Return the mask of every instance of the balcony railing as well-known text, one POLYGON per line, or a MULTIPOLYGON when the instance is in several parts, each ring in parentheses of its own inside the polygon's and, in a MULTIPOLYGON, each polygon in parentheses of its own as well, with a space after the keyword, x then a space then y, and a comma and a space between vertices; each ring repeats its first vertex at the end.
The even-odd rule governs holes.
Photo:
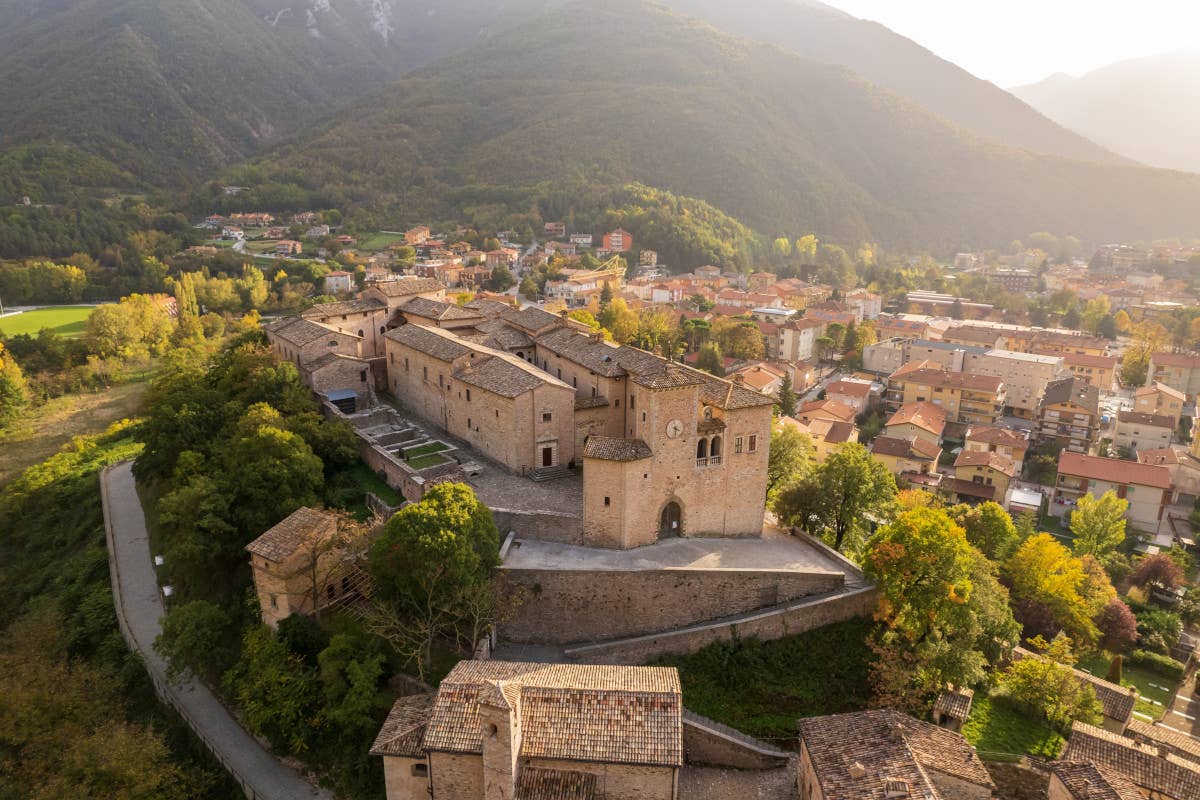
POLYGON ((705 458, 697 458, 696 465, 699 468, 720 466, 722 456, 718 455, 716 456, 712 456, 705 458))

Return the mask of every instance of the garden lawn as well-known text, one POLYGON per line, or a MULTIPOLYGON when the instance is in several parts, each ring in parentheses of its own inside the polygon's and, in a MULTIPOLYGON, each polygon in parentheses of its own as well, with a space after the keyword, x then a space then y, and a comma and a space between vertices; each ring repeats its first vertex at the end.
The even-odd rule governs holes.
POLYGON ((60 306, 38 309, 17 314, 0 317, 0 332, 8 336, 27 334, 36 336, 42 328, 48 328, 53 332, 68 338, 79 337, 84 331, 84 323, 93 310, 93 306, 60 306))
MULTIPOLYGON (((1122 685, 1137 687, 1140 696, 1135 705, 1135 714, 1139 714, 1148 721, 1158 720, 1172 701, 1176 681, 1141 666, 1132 666, 1125 664, 1122 671, 1122 685)), ((1106 655, 1093 655, 1079 660, 1076 666, 1100 678, 1106 677, 1111 661, 1106 655)))
POLYGON ((866 707, 870 694, 868 675, 871 654, 865 642, 873 622, 858 618, 766 643, 751 639, 718 642, 690 655, 663 657, 654 663, 679 668, 685 708, 732 727, 781 748, 791 748, 797 743, 797 718, 853 711, 866 707))
POLYGON ((415 470, 420 470, 447 462, 446 458, 435 453, 432 453, 405 460, 408 466, 415 470))
POLYGON ((447 449, 447 445, 441 442, 431 442, 431 443, 404 450, 404 455, 406 459, 413 458, 439 452, 447 449))
POLYGON ((970 715, 962 730, 963 735, 985 758, 991 754, 1008 754, 1016 756, 1030 754, 1056 758, 1064 743, 1064 739, 1044 721, 1030 716, 1015 708, 1003 700, 981 694, 975 695, 970 715))

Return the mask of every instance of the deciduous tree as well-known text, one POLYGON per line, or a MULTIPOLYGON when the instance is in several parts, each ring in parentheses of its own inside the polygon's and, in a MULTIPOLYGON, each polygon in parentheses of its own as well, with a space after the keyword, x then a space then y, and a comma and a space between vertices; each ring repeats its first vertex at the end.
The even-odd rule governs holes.
POLYGON ((1126 525, 1125 515, 1129 502, 1118 497, 1114 491, 1108 490, 1098 499, 1090 494, 1081 495, 1070 517, 1070 527, 1074 537, 1072 548, 1077 555, 1090 555, 1100 558, 1115 550, 1124 541, 1126 525))
POLYGON ((1000 678, 1000 689, 1016 703, 1036 713, 1061 732, 1067 732, 1075 720, 1097 725, 1101 718, 1100 705, 1091 686, 1077 679, 1071 669, 1075 661, 1070 640, 1061 634, 1048 644, 1038 636, 1032 643, 1036 650, 1044 651, 1042 658, 1028 657, 1014 661, 1000 678))
POLYGON ((997 562, 1003 561, 1018 546, 1018 534, 1011 517, 999 504, 989 501, 974 507, 963 504, 954 506, 949 510, 952 517, 965 530, 968 541, 990 559, 997 562))
POLYGON ((791 484, 804 478, 814 467, 814 447, 810 437, 793 426, 784 424, 776 427, 771 436, 767 475, 767 500, 773 499, 777 493, 791 484))
POLYGON ((1161 553, 1146 557, 1137 566, 1130 577, 1131 584, 1143 588, 1150 586, 1155 586, 1170 590, 1177 588, 1185 583, 1183 571, 1177 563, 1167 555, 1161 553))
POLYGON ((1101 635, 1100 646, 1105 650, 1116 653, 1125 653, 1137 642, 1137 620, 1129 606, 1117 598, 1112 598, 1100 612, 1095 621, 1101 635))
POLYGON ((794 484, 778 494, 773 508, 783 523, 801 528, 817 535, 829 536, 835 549, 856 551, 860 548, 870 524, 869 516, 880 518, 886 513, 896 492, 895 480, 883 464, 873 459, 865 447, 857 443, 849 443, 831 455, 805 479, 794 484))

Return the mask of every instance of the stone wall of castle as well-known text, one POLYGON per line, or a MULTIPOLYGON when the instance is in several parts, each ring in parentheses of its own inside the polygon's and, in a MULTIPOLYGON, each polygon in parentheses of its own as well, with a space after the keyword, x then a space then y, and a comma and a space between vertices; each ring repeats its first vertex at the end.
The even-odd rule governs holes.
POLYGON ((642 635, 740 614, 840 588, 845 580, 841 573, 747 570, 706 570, 684 569, 639 570, 543 570, 500 567, 498 577, 507 591, 519 591, 522 598, 514 617, 500 626, 500 639, 515 643, 568 644, 642 635))
POLYGON ((682 630, 642 636, 577 648, 568 648, 565 654, 568 659, 588 663, 615 664, 643 664, 660 655, 692 653, 714 642, 750 637, 771 640, 801 633, 830 624, 873 615, 878 603, 878 592, 873 586, 808 600, 803 599, 784 608, 767 610, 758 614, 750 613, 735 621, 723 621, 689 627, 682 630))

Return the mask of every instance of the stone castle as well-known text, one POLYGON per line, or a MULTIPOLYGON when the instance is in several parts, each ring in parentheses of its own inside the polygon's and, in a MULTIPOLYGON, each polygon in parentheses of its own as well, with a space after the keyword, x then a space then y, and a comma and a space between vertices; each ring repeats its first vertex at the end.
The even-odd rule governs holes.
POLYGON ((746 387, 633 348, 615 345, 576 321, 532 307, 521 309, 491 300, 479 300, 462 307, 444 301, 444 288, 437 281, 411 278, 377 284, 352 301, 320 305, 270 326, 267 333, 278 356, 297 364, 306 382, 319 394, 343 397, 352 392, 357 408, 371 403, 377 388, 386 388, 404 409, 519 476, 551 477, 569 467, 583 468, 583 545, 626 549, 673 537, 752 537, 762 534, 772 399, 746 387))

